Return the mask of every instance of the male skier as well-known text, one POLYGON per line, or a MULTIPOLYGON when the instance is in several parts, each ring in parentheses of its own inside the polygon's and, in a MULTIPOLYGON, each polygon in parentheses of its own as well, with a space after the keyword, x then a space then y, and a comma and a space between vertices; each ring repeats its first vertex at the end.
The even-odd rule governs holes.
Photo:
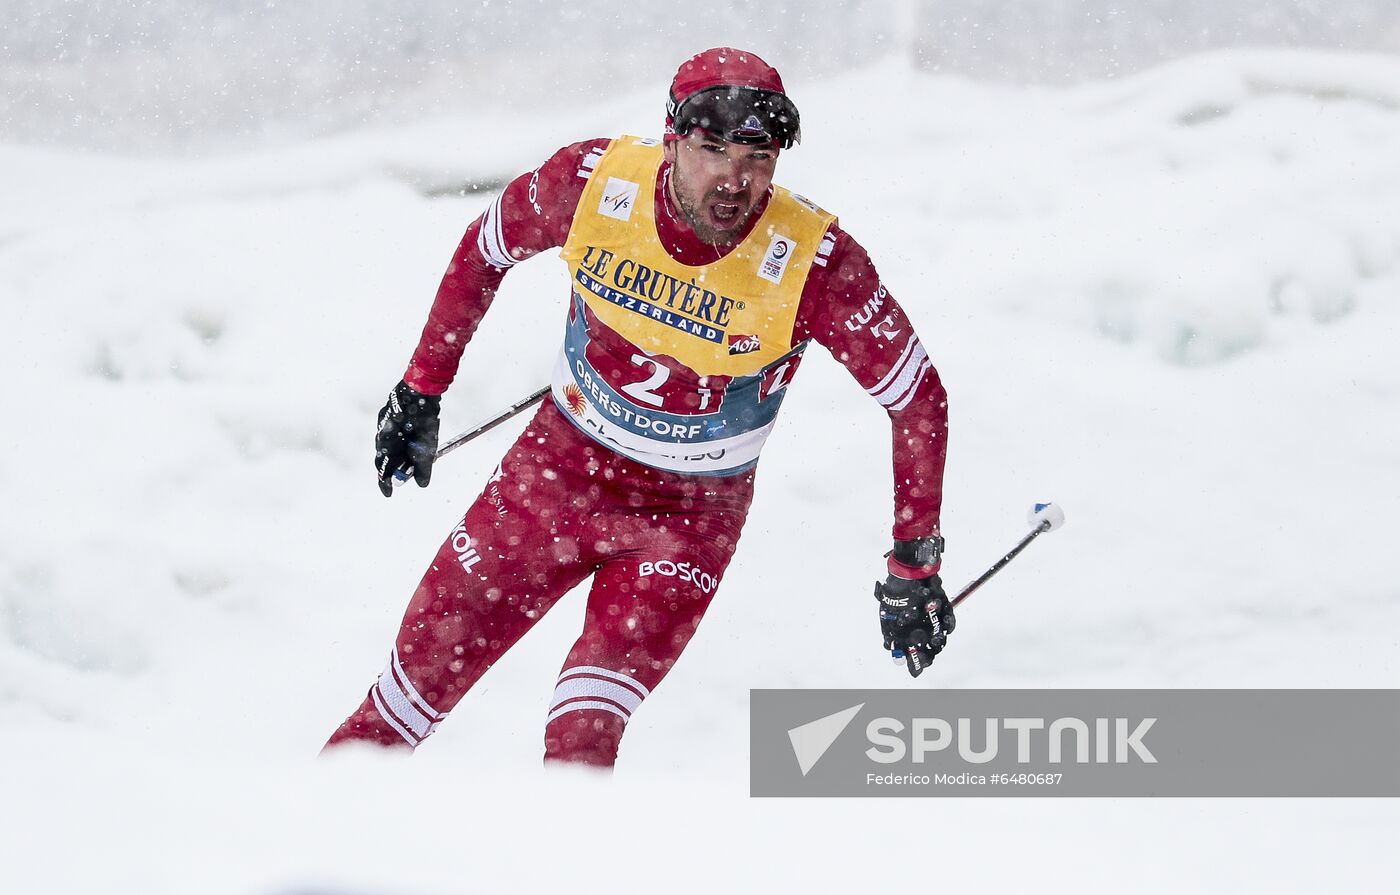
POLYGON ((771 183, 778 156, 800 140, 799 116, 776 70, 750 52, 718 47, 685 61, 672 81, 664 141, 624 137, 575 143, 512 182, 465 234, 442 282, 408 370, 379 414, 375 464, 382 494, 392 496, 395 473, 427 486, 437 443, 439 400, 454 378, 460 357, 510 267, 544 250, 561 247, 573 287, 552 392, 440 549, 411 599, 386 667, 362 703, 326 744, 357 741, 412 748, 421 743, 481 676, 567 591, 593 575, 583 630, 564 662, 546 720, 545 759, 611 767, 627 720, 669 671, 694 633, 731 559, 749 508, 758 457, 809 338, 823 345, 886 410, 892 422, 895 516, 886 580, 875 587, 884 646, 917 677, 943 646, 956 621, 937 574, 942 554, 939 520, 947 432, 945 391, 910 323, 880 280, 866 252, 822 208, 771 183))

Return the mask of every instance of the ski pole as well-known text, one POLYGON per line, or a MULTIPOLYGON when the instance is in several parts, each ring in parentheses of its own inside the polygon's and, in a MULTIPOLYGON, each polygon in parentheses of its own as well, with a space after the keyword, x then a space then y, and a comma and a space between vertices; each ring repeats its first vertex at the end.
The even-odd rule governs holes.
POLYGON ((550 392, 550 386, 541 388, 513 404, 486 421, 452 438, 440 446, 435 453, 434 460, 440 459, 445 455, 505 422, 537 403, 550 392))
MULTIPOLYGON (((489 419, 447 441, 438 448, 433 456, 435 461, 450 452, 498 426, 538 402, 549 392, 550 388, 546 386, 521 399, 489 419)), ((401 469, 393 471, 393 486, 397 487, 405 483, 412 474, 413 470, 411 466, 407 469, 401 469)))
POLYGON ((1064 512, 1058 505, 1051 503, 1036 503, 1028 515, 1028 522, 1033 525, 1032 530, 1022 538, 1018 544, 971 583, 965 586, 952 601, 952 606, 956 607, 971 595, 1020 553, 1037 537, 1043 533, 1059 528, 1064 524, 1065 518, 1064 512))

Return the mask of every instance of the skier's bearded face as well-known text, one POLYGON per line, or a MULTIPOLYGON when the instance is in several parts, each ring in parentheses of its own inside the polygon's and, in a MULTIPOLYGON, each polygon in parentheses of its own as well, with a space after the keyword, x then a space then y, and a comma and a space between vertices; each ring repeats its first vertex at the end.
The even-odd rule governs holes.
POLYGON ((665 148, 666 158, 672 166, 669 181, 670 198, 699 239, 711 245, 726 247, 736 242, 755 209, 768 192, 776 165, 778 150, 773 144, 749 145, 726 142, 696 127, 680 139, 668 142, 665 148))

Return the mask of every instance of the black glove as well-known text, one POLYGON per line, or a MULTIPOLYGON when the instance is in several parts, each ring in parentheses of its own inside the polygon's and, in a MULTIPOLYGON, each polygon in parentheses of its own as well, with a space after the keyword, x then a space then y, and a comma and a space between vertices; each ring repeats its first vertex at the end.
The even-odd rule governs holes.
POLYGON ((890 574, 884 583, 875 583, 875 595, 880 603, 880 621, 885 647, 896 659, 905 658, 910 675, 917 678, 933 659, 945 647, 947 635, 953 631, 956 623, 952 606, 943 589, 939 576, 935 575, 911 581, 890 574))
POLYGON ((388 498, 393 494, 393 478, 404 480, 411 474, 420 487, 426 487, 429 483, 438 440, 440 396, 420 394, 401 381, 395 387, 378 416, 375 463, 380 492, 388 498))

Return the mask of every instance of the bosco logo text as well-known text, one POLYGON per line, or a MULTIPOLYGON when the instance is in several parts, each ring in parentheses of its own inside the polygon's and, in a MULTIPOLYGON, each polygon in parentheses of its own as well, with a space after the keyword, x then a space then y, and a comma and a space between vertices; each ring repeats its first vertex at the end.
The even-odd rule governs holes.
POLYGON ((668 560, 653 561, 644 561, 639 566, 638 575, 642 577, 657 575, 676 578, 683 582, 695 584, 704 594, 712 594, 718 582, 713 576, 688 562, 675 562, 668 560))

